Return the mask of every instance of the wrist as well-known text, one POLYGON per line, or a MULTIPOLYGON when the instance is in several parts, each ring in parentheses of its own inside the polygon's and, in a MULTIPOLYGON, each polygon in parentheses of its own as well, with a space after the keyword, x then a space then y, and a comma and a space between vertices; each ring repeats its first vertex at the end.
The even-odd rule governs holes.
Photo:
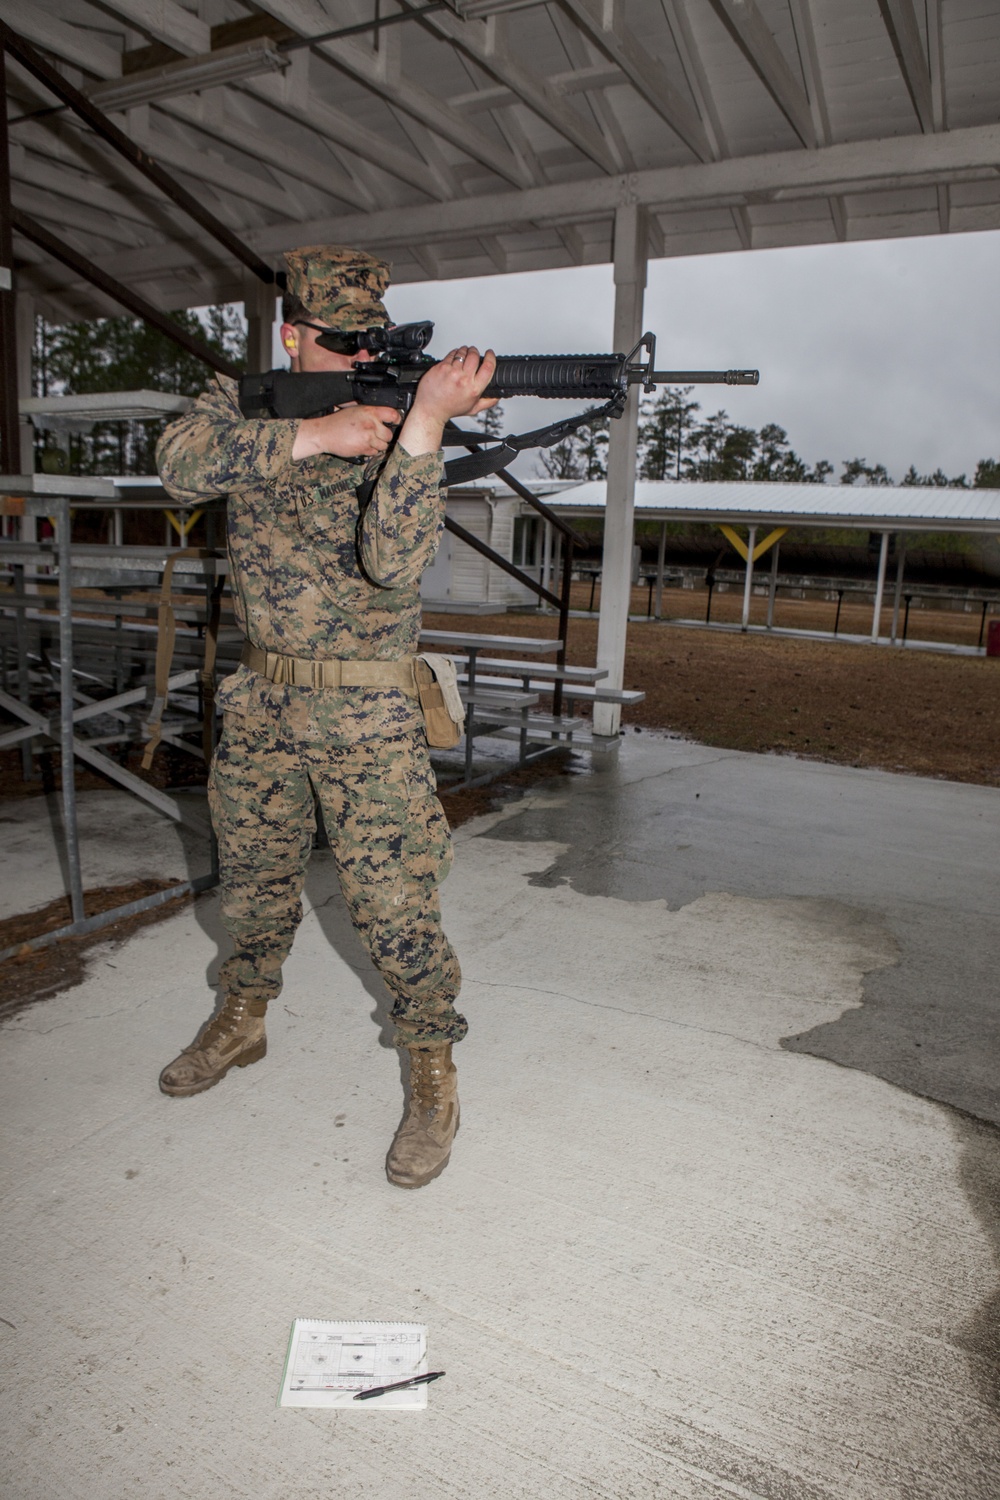
POLYGON ((322 418, 301 419, 297 422, 292 445, 292 460, 297 461, 315 457, 324 451, 323 417, 322 418))
POLYGON ((310 428, 310 422, 304 419, 297 422, 292 445, 292 461, 297 461, 313 456, 315 449, 315 443, 310 428))
POLYGON ((421 409, 415 404, 406 418, 400 431, 399 444, 410 457, 419 457, 436 452, 442 447, 443 434, 446 418, 439 417, 421 409))

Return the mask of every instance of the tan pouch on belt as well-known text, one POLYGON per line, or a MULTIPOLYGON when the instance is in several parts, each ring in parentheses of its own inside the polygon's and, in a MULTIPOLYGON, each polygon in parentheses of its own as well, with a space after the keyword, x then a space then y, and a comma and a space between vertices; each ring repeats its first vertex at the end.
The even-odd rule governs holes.
POLYGON ((457 744, 463 732, 465 713, 458 689, 455 664, 449 656, 427 653, 415 657, 414 669, 428 744, 435 748, 450 748, 457 744))

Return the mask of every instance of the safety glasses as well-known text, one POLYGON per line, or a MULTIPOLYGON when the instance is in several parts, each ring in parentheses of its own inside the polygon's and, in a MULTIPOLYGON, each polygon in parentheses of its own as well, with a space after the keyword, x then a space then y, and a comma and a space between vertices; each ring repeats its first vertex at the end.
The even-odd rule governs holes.
POLYGON ((356 355, 360 350, 360 336, 358 331, 333 330, 306 320, 297 320, 296 325, 314 330, 321 336, 315 341, 319 346, 334 353, 346 356, 356 355))

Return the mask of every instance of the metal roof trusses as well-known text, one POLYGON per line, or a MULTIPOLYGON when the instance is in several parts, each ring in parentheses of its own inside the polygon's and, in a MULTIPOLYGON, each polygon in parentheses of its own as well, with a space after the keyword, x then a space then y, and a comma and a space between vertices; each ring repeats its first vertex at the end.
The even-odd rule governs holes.
MULTIPOLYGON (((381 26, 373 28, 377 0, 33 0, 0 0, 0 18, 40 49, 136 143, 271 264, 291 245, 324 238, 357 243, 389 255, 397 282, 608 261, 615 208, 634 201, 648 209, 651 256, 1000 227, 1000 0, 438 0, 380 0, 381 26)), ((244 296, 244 274, 222 248, 137 175, 15 62, 8 78, 13 202, 106 272, 165 308, 244 296)), ((22 282, 54 316, 109 310, 107 300, 19 238, 22 282)))

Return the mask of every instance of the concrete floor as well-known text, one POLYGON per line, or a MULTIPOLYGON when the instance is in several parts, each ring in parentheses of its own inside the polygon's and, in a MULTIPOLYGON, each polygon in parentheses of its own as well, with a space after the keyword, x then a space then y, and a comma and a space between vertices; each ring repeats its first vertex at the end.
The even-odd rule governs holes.
MULTIPOLYGON (((9 1350, 2 1492, 23 1500, 100 1500, 552 1497, 995 1500, 1000 1490, 1000 1133, 997 1129, 997 791, 706 749, 632 733, 603 768, 544 784, 524 800, 458 831, 456 867, 444 890, 447 925, 463 960, 470 1036, 459 1051, 464 1121, 449 1171, 418 1194, 390 1188, 381 1166, 402 1101, 395 1053, 386 1048, 383 997, 345 919, 327 855, 310 868, 310 907, 269 1023, 268 1059, 193 1101, 163 1099, 155 1074, 204 1017, 220 944, 215 896, 93 959, 86 982, 21 1014, 4 1028, 0 1080, 7 1153, 0 1333, 9 1350), (431 1366, 446 1369, 422 1415, 275 1409, 288 1326, 294 1316, 416 1319, 428 1324, 431 1366)), ((184 873, 190 854, 158 820, 146 870, 135 842, 124 874, 184 873)))

